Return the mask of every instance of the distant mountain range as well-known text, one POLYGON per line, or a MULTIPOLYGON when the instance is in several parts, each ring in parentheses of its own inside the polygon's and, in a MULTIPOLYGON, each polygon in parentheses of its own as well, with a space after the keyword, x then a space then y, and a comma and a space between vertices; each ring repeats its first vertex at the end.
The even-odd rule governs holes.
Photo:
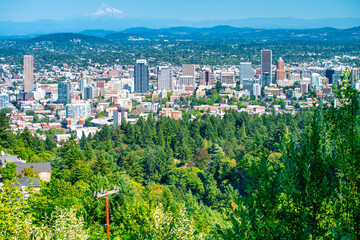
POLYGON ((155 29, 165 28, 180 27, 185 26, 195 28, 208 28, 220 25, 227 25, 239 28, 274 29, 299 29, 320 28, 329 27, 341 29, 345 29, 360 26, 360 18, 339 18, 317 19, 280 18, 252 18, 228 20, 217 20, 195 21, 172 19, 136 18, 123 18, 120 10, 104 5, 99 10, 94 13, 82 16, 76 19, 59 21, 51 20, 43 20, 31 22, 0 22, 0 35, 2 38, 10 36, 26 37, 44 34, 64 32, 78 32, 95 29, 104 29, 108 31, 122 31, 129 28, 143 27, 155 29))
POLYGON ((263 40, 275 41, 280 40, 317 41, 360 41, 360 27, 345 29, 326 28, 312 29, 265 29, 239 28, 228 26, 214 26, 216 27, 206 28, 176 27, 170 28, 153 29, 147 28, 131 28, 118 32, 103 30, 88 30, 77 33, 57 33, 38 36, 30 39, 27 41, 34 42, 48 41, 53 42, 67 42, 79 39, 83 42, 98 43, 109 43, 110 41, 127 40, 130 38, 137 39, 141 38, 146 39, 157 39, 202 40, 208 40, 215 39, 219 40, 223 39, 244 40, 263 40))

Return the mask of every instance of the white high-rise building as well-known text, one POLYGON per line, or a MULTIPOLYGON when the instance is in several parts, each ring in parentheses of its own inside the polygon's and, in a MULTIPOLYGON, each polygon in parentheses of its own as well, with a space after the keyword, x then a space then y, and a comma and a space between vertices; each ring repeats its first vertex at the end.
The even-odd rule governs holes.
POLYGON ((5 108, 9 106, 9 94, 7 92, 3 91, 1 91, 0 94, 0 108, 5 108))
POLYGON ((75 120, 77 120, 83 117, 87 118, 91 116, 91 107, 90 103, 78 103, 76 104, 67 104, 66 107, 66 117, 68 118, 72 118, 75 120))
POLYGON ((168 90, 172 90, 174 86, 173 79, 173 72, 171 68, 167 66, 159 66, 157 70, 157 78, 158 78, 157 82, 158 90, 164 90, 162 89, 168 90))
POLYGON ((261 94, 261 85, 257 83, 253 84, 253 95, 257 97, 259 97, 261 94))

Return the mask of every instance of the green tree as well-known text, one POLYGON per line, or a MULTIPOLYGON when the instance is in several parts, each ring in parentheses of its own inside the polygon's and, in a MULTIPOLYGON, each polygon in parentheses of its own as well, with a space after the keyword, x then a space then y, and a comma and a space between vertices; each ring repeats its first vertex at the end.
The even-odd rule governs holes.
POLYGON ((7 163, 5 167, 1 168, 1 173, 2 177, 8 180, 13 180, 17 174, 16 168, 17 166, 17 164, 10 162, 8 163, 7 163))

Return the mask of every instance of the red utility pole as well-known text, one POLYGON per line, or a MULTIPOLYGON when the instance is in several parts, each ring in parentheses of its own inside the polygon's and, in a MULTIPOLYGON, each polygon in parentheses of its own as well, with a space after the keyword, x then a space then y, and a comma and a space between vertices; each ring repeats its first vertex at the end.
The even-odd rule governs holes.
POLYGON ((109 224, 110 226, 109 217, 109 210, 108 201, 109 195, 119 192, 119 187, 114 187, 114 190, 109 191, 107 190, 98 192, 94 192, 94 197, 100 198, 105 196, 106 210, 106 215, 107 231, 107 235, 109 240, 110 240, 110 231, 109 224))
MULTIPOLYGON (((105 197, 106 207, 106 215, 107 229, 107 233, 109 240, 110 240, 110 236, 109 221, 109 213, 108 200, 108 196, 105 197)), ((107 194, 107 191, 106 192, 107 194)))

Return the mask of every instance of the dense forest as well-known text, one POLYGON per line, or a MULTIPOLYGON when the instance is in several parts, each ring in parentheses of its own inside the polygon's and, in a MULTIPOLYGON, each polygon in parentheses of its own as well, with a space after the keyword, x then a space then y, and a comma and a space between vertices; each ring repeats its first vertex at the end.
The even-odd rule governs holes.
MULTIPOLYGON (((142 118, 134 125, 124 122, 116 128, 105 126, 96 134, 76 141, 74 137, 57 148, 52 139, 54 131, 49 132, 45 142, 27 130, 15 135, 9 131, 9 123, 4 112, 0 116, 0 149, 32 162, 50 161, 52 166, 51 182, 42 182, 41 191, 24 194, 18 189, 8 184, 18 176, 11 174, 11 166, 2 169, 0 173, 8 179, 0 192, 0 239, 106 239, 105 225, 106 221, 104 198, 94 198, 94 191, 119 187, 119 192, 110 196, 110 223, 111 239, 354 239, 360 237, 360 198, 359 194, 360 152, 360 117, 359 92, 351 88, 348 81, 350 72, 346 72, 343 83, 337 91, 341 106, 317 104, 310 110, 293 114, 250 115, 243 112, 227 111, 223 119, 205 114, 192 121, 185 119, 176 121, 165 118, 155 119, 152 115, 146 120, 142 118)), ((32 177, 37 173, 27 173, 32 177)))

